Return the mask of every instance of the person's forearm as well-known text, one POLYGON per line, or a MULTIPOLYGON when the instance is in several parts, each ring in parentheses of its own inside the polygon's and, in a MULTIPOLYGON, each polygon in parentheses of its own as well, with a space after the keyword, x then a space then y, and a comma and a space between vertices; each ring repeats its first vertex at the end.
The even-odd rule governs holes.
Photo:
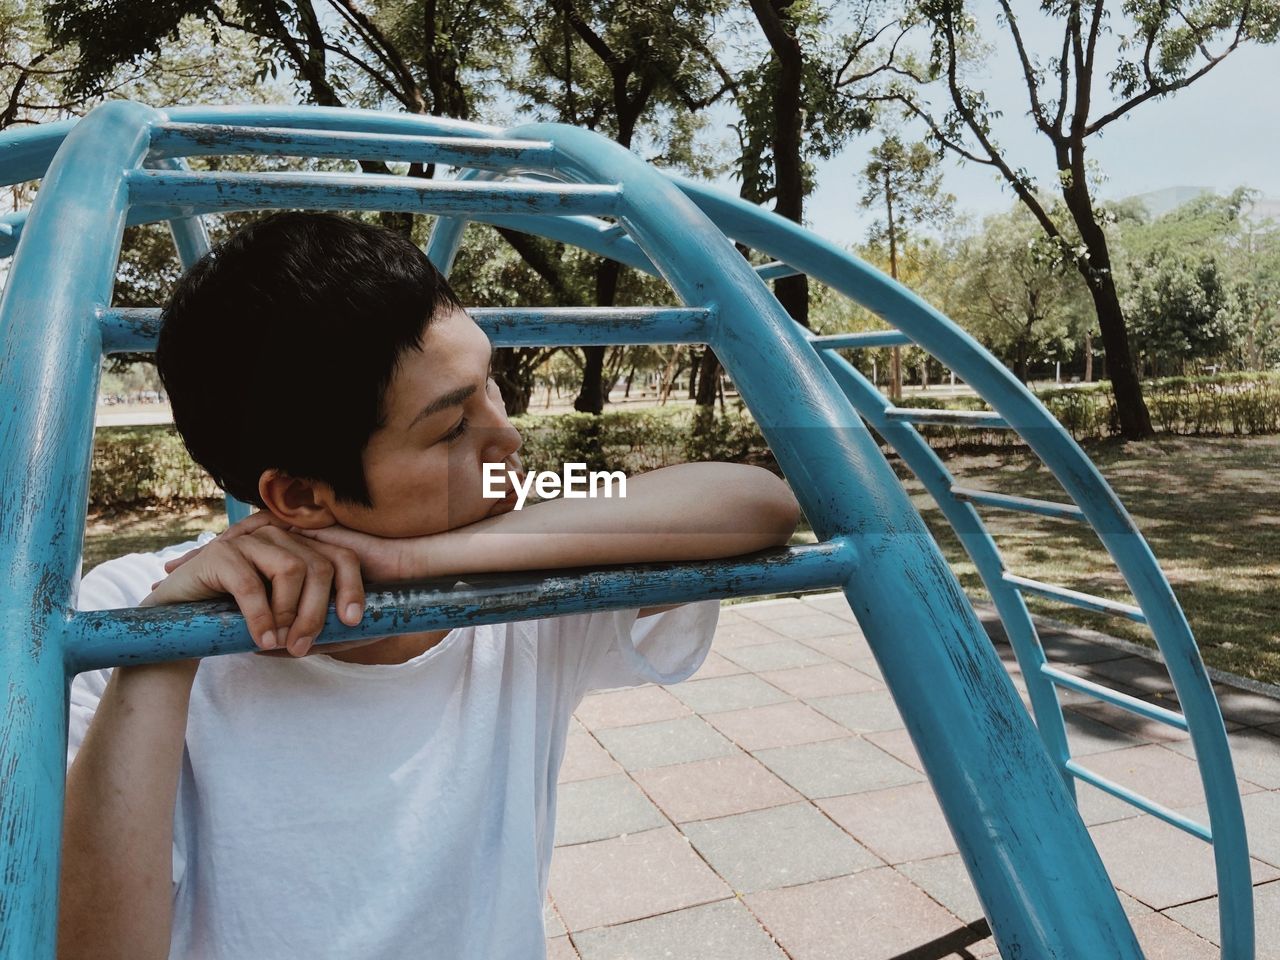
POLYGON ((164 960, 168 955, 172 920, 172 847, 174 807, 183 751, 190 693, 199 661, 180 662, 116 668, 68 774, 63 834, 57 957, 61 960, 119 958, 164 960))
POLYGON ((628 478, 626 498, 554 499, 421 539, 410 546, 408 576, 435 576, 636 562, 711 559, 734 556, 786 543, 798 522, 799 508, 786 482, 762 468, 726 463, 695 463, 671 467, 628 478))

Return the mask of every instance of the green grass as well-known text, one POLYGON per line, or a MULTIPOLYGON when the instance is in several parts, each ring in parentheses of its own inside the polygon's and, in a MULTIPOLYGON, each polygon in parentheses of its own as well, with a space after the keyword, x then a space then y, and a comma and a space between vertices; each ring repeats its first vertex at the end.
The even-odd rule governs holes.
MULTIPOLYGON (((1186 612, 1207 664, 1264 682, 1280 683, 1280 436, 1167 439, 1141 444, 1099 442, 1085 448, 1117 492, 1151 545, 1186 612)), ((1127 602, 1133 600, 1097 538, 1084 524, 980 507, 1011 572, 1127 602)), ((203 529, 222 529, 221 502, 212 501, 179 512, 154 510, 92 518, 86 535, 85 569, 123 553, 152 550, 194 537, 203 529)), ((958 481, 967 486, 1052 500, 1067 500, 1059 485, 1031 454, 1004 450, 994 453, 953 455, 945 462, 958 481)), ((905 484, 966 589, 975 600, 987 599, 975 570, 934 504, 909 475, 905 484)), ((1150 645, 1148 629, 1125 619, 1098 614, 1029 596, 1032 611, 1150 645)), ((812 532, 802 528, 792 542, 813 542, 812 532)))

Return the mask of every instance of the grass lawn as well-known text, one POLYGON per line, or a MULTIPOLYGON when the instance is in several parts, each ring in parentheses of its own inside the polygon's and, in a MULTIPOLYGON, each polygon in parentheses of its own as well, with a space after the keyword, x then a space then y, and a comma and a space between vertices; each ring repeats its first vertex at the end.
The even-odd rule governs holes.
MULTIPOLYGON (((1170 438, 1142 444, 1098 443, 1086 448, 1127 507, 1151 545, 1183 605, 1208 665, 1269 683, 1280 683, 1280 436, 1212 438, 1170 438)), ((979 507, 1005 557, 1007 569, 1021 575, 1129 602, 1133 600, 1095 535, 1085 524, 979 507)), ((91 517, 86 533, 85 570, 111 557, 131 552, 152 550, 223 526, 222 504, 216 501, 178 511, 143 510, 111 517, 91 517)), ((951 455, 946 464, 962 485, 1059 501, 1068 499, 1055 481, 1031 454, 1004 452, 951 455)), ((974 568, 929 497, 910 476, 905 484, 972 598, 987 600, 974 568)), ((1148 629, 1123 618, 1095 614, 1048 600, 1027 597, 1032 611, 1150 645, 1148 629)), ((813 534, 800 530, 793 542, 812 542, 813 534)))

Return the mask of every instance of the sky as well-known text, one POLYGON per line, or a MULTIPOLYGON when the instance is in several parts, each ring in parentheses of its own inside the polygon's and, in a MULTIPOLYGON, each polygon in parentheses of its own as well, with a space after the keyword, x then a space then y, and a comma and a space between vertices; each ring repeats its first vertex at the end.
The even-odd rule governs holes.
MULTIPOLYGON (((1121 198, 1177 186, 1203 186, 1225 194, 1241 184, 1260 190, 1265 197, 1280 198, 1280 125, 1277 121, 1275 91, 1280 90, 1280 45, 1267 47, 1242 46, 1195 83, 1166 100, 1146 102, 1090 140, 1088 150, 1107 178, 1100 192, 1104 198, 1121 198)), ((1005 111, 995 130, 1008 155, 1040 179, 1053 177, 1054 162, 1049 140, 1035 129, 1028 112, 1027 92, 1008 32, 996 25, 987 4, 983 33, 1001 41, 986 61, 989 69, 974 75, 974 83, 982 81, 992 107, 1005 111)), ((818 166, 817 188, 806 203, 808 225, 821 235, 842 244, 863 243, 876 213, 860 208, 858 176, 879 136, 874 132, 855 140, 841 155, 818 166)), ((944 188, 956 196, 956 210, 978 217, 1008 209, 1016 199, 993 168, 971 164, 961 166, 950 154, 944 165, 944 188)), ((1060 42, 1061 33, 1033 20, 1019 21, 1030 48, 1048 53, 1060 42)), ((723 184, 736 192, 736 183, 723 184)))

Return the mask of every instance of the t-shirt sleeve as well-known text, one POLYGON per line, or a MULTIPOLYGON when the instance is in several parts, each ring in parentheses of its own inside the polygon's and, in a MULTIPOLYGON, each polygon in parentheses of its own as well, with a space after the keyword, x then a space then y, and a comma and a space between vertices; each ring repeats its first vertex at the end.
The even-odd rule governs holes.
POLYGON ((578 698, 592 691, 642 685, 646 683, 671 684, 686 680, 701 666, 710 650, 718 618, 719 600, 704 600, 685 604, 647 617, 639 617, 636 609, 578 614, 561 618, 560 655, 576 664, 574 692, 578 698))

